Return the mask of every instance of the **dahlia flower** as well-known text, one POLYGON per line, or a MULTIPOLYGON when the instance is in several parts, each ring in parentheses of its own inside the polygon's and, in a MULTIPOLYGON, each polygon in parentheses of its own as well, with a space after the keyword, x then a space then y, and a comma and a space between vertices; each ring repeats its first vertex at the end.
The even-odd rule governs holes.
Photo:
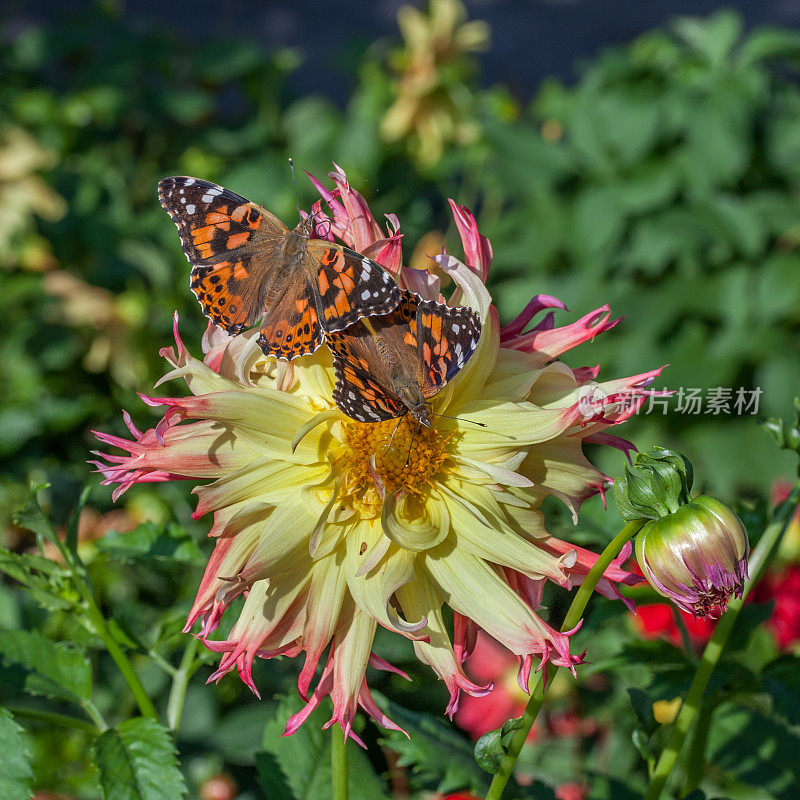
MULTIPOLYGON (((203 341, 203 359, 195 358, 181 340, 175 318, 175 346, 160 351, 172 369, 158 382, 183 378, 190 396, 141 398, 149 405, 166 409, 157 426, 141 433, 125 413, 132 440, 98 433, 99 440, 127 452, 94 462, 117 497, 136 482, 198 479, 196 518, 213 515, 210 534, 217 541, 186 624, 187 632, 199 622, 199 638, 222 658, 210 681, 234 669, 257 695, 251 672, 253 659, 305 655, 297 687, 308 705, 286 723, 286 733, 293 733, 327 694, 332 697, 335 722, 354 740, 351 724, 359 706, 382 726, 396 728, 372 700, 365 676, 367 666, 398 671, 371 650, 378 624, 412 641, 416 656, 437 674, 449 690, 448 714, 456 712, 461 692, 480 696, 493 688, 470 681, 462 668, 480 629, 504 645, 517 659, 520 685, 526 688, 530 670, 555 663, 574 671, 582 656, 570 652, 570 634, 556 631, 537 614, 545 580, 568 588, 582 580, 598 556, 548 535, 539 506, 548 494, 561 499, 575 514, 585 498, 603 492, 609 480, 583 456, 583 442, 614 446, 626 452, 633 446, 607 431, 637 411, 658 371, 597 383, 597 368, 569 369, 558 357, 616 325, 605 306, 564 327, 555 327, 552 311, 528 330, 535 315, 565 306, 552 297, 537 295, 515 320, 501 328, 485 284, 493 253, 470 212, 450 201, 464 250, 464 262, 445 252, 432 257, 457 285, 448 303, 473 307, 484 323, 481 339, 473 358, 431 403, 437 418, 433 428, 421 430, 406 416, 387 447, 397 422, 359 423, 344 416, 330 400, 335 379, 327 348, 289 363, 267 359, 256 344, 257 330, 231 337, 210 324, 203 341), (238 595, 245 598, 237 621, 224 641, 211 638, 223 614, 238 595), (454 612, 454 637, 448 633, 446 605, 454 612)), ((386 234, 337 166, 331 191, 314 178, 330 218, 318 231, 372 257, 394 274, 399 284, 427 299, 441 299, 437 276, 402 266, 400 222, 391 214, 386 234)), ((597 590, 618 598, 616 584, 640 580, 621 567, 629 548, 607 571, 597 590)))

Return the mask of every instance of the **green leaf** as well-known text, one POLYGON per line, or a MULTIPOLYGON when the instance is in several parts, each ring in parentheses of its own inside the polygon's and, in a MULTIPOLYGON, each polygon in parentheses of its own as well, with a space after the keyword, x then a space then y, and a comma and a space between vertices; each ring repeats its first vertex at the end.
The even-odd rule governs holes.
POLYGON ((657 729, 658 725, 654 717, 653 710, 653 699, 645 692, 637 688, 631 687, 628 691, 631 706, 636 716, 640 726, 647 734, 651 734, 657 729))
MULTIPOLYGON (((315 710, 301 728, 293 736, 281 737, 288 717, 300 710, 303 705, 298 697, 282 697, 277 711, 264 728, 263 745, 264 751, 256 754, 256 762, 261 786, 269 800, 329 800, 331 788, 330 733, 321 729, 329 716, 321 709, 315 710)), ((348 756, 349 800, 383 800, 387 797, 386 788, 361 749, 351 741, 347 744, 348 756)))
POLYGON ((0 752, 3 756, 0 760, 0 796, 5 800, 29 800, 32 793, 31 787, 33 774, 29 761, 29 755, 25 747, 21 734, 21 729, 17 724, 8 710, 0 707, 0 752))
POLYGON ((100 772, 100 782, 105 800, 177 800, 185 795, 186 788, 183 776, 179 768, 174 744, 165 728, 153 719, 135 718, 121 723, 117 726, 102 733, 95 741, 93 749, 94 760, 100 772))
POLYGON ((640 729, 635 729, 631 735, 631 740, 634 746, 641 756, 646 761, 651 761, 656 757, 650 746, 650 738, 645 732, 640 729))
POLYGON ((625 781, 599 773, 589 771, 586 777, 591 789, 591 800, 640 800, 644 793, 644 787, 628 785, 625 781))
POLYGON ((45 557, 36 554, 16 553, 0 547, 0 570, 24 586, 33 599, 42 607, 49 611, 65 610, 74 607, 79 600, 79 596, 72 585, 69 574, 61 565, 45 557))
POLYGON ((800 763, 797 758, 800 740, 796 729, 790 729, 774 716, 728 702, 723 704, 716 710, 709 738, 709 761, 714 771, 725 773, 728 784, 732 779, 780 800, 797 800, 797 787, 800 783, 800 763))
POLYGON ((98 550, 112 558, 127 560, 167 560, 200 564, 204 562, 202 552, 188 533, 176 524, 160 524, 149 522, 140 525, 134 530, 123 533, 112 531, 96 543, 98 550))
POLYGON ((256 753, 256 765, 259 784, 268 800, 298 800, 298 795, 294 793, 276 756, 272 753, 265 751, 256 753))
POLYGON ((731 10, 725 10, 716 13, 707 19, 693 18, 679 18, 674 24, 676 31, 683 40, 695 49, 697 53, 703 56, 713 65, 719 65, 729 56, 741 34, 742 22, 739 14, 731 10))
POLYGON ((39 540, 47 540, 60 545, 56 532, 39 503, 36 496, 37 492, 46 488, 47 484, 35 485, 31 484, 30 493, 25 505, 14 516, 14 522, 21 527, 34 533, 39 540))
POLYGON ((727 651, 731 653, 743 649, 747 646, 751 636, 756 629, 770 618, 773 608, 772 602, 762 604, 748 604, 742 608, 738 615, 727 646, 727 651))
POLYGON ((0 632, 0 656, 6 665, 18 665, 26 671, 22 688, 29 693, 78 702, 89 699, 92 686, 91 668, 87 655, 83 650, 52 641, 37 631, 31 632, 16 630, 0 632))
POLYGON ((481 736, 475 744, 474 755, 477 764, 485 771, 491 774, 496 773, 506 753, 506 748, 503 746, 501 732, 498 728, 497 730, 489 731, 481 736))
POLYGON ((398 731, 387 731, 380 741, 399 754, 398 765, 411 767, 410 776, 414 788, 428 788, 443 793, 460 789, 467 789, 478 794, 484 794, 489 784, 488 776, 477 767, 470 742, 439 719, 430 715, 417 713, 390 702, 388 715, 409 733, 410 739, 398 731))
POLYGON ((762 679, 764 688, 769 694, 773 700, 774 713, 785 720, 791 725, 800 727, 800 658, 792 655, 785 655, 769 663, 762 672, 762 679))
POLYGON ((625 216, 619 192, 616 187, 604 186, 591 186, 582 191, 575 202, 572 234, 574 247, 578 256, 584 258, 596 257, 613 249, 622 235, 625 224, 625 216))
POLYGON ((742 46, 739 55, 740 62, 745 65, 750 65, 759 61, 772 58, 795 59, 800 58, 800 35, 796 31, 774 28, 755 31, 742 46))

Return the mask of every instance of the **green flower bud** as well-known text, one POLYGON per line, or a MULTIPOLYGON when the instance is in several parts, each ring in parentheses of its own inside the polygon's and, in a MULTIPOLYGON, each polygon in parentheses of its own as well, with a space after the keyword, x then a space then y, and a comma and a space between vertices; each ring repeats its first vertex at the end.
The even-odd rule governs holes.
POLYGON ((693 475, 691 465, 683 456, 668 450, 657 449, 649 454, 638 454, 634 467, 615 484, 615 496, 620 513, 625 520, 648 519, 636 537, 636 556, 644 575, 656 591, 683 609, 698 616, 719 616, 732 596, 741 597, 746 578, 749 544, 745 528, 735 513, 714 498, 704 496, 688 499, 693 475))

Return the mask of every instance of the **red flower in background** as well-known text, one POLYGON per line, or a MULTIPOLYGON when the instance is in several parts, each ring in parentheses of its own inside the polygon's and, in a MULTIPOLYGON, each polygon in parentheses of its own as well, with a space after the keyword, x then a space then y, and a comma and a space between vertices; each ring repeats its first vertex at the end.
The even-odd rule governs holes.
POLYGON ((800 640, 800 565, 791 564, 779 571, 768 573, 755 588, 753 595, 754 601, 764 603, 774 600, 774 607, 768 623, 781 649, 787 649, 800 640))
MULTIPOLYGON (((469 672, 473 680, 482 684, 493 683, 495 689, 485 697, 462 696, 453 720, 476 741, 486 732, 500 728, 509 719, 521 716, 529 698, 518 684, 518 659, 508 650, 480 631, 477 637, 475 648, 469 659, 469 672)), ((535 726, 529 736, 529 741, 537 737, 535 726)))
POLYGON ((587 793, 587 788, 584 784, 576 782, 571 782, 561 785, 555 789, 555 797, 559 800, 585 800, 587 793))
POLYGON ((459 792, 444 795, 433 799, 436 800, 481 800, 479 797, 471 793, 459 791, 459 792))
MULTIPOLYGON (((673 608, 669 602, 638 606, 636 613, 633 617, 634 625, 640 634, 646 638, 651 639, 661 637, 667 638, 671 643, 679 646, 682 642, 681 635, 676 623, 673 608)), ((693 644, 701 644, 707 641, 714 629, 715 621, 708 617, 696 617, 682 610, 677 610, 685 625, 693 644)))

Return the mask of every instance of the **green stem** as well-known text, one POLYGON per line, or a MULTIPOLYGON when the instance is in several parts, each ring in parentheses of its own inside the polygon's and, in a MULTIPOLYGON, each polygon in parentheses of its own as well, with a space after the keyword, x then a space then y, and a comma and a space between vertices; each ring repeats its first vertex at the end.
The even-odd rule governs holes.
POLYGON ((195 670, 195 662, 200 639, 192 637, 183 654, 179 667, 175 670, 168 700, 166 715, 167 726, 172 731, 177 731, 179 727, 189 681, 195 670))
POLYGON ((753 586, 758 581, 790 522, 800 499, 800 482, 798 482, 785 502, 778 508, 772 521, 763 534, 749 560, 750 578, 745 585, 742 598, 731 601, 726 612, 719 621, 702 655, 701 660, 666 745, 659 758, 644 800, 658 800, 661 796, 682 749, 687 735, 695 718, 709 680, 724 650, 725 646, 746 598, 753 586))
POLYGON ((95 721, 91 722, 74 717, 33 708, 7 706, 8 710, 16 717, 23 718, 56 726, 70 728, 95 735, 100 731, 106 730, 108 726, 96 710, 91 715, 95 721))
POLYGON ((343 731, 337 723, 331 726, 331 758, 332 780, 332 800, 348 800, 348 771, 346 742, 343 731))
MULTIPOLYGON (((521 751, 544 701, 548 686, 552 685, 559 668, 551 665, 547 686, 541 684, 541 672, 536 675, 530 698, 522 715, 522 723, 512 736, 505 754, 488 790, 485 800, 499 800, 508 781, 521 751)), ((563 632, 573 629, 580 621, 593 592, 603 574, 625 545, 643 525, 644 519, 627 524, 603 551, 581 584, 571 604, 561 629, 563 632)))
POLYGON ((681 792, 681 796, 689 795, 692 791, 698 787, 703 776, 706 762, 705 755, 715 707, 714 703, 705 698, 701 704, 700 711, 690 737, 684 768, 685 775, 684 786, 681 792))
POLYGON ((114 638, 103 615, 96 602, 89 586, 76 576, 74 580, 87 606, 87 614, 97 633, 101 637, 108 652, 116 664, 132 693, 142 716, 158 720, 158 715, 156 709, 147 693, 127 656, 114 638))
POLYGON ((158 652, 153 649, 148 649, 147 652, 148 657, 161 669, 174 680, 177 672, 176 668, 171 664, 162 656, 158 652))

